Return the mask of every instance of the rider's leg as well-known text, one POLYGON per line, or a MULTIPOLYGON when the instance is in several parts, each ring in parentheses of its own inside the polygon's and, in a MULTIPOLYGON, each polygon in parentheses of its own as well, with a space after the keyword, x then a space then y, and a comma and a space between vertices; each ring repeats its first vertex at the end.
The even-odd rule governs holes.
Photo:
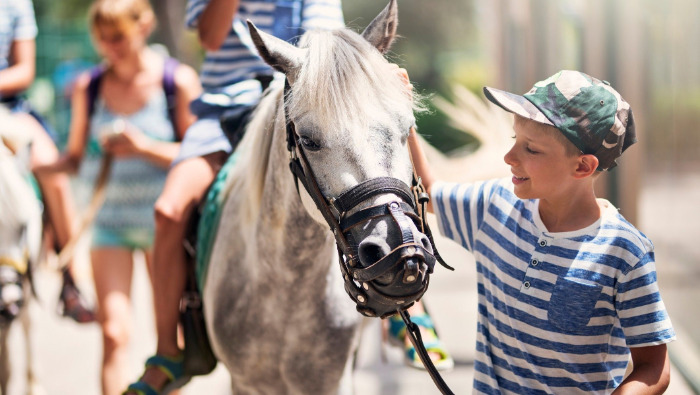
POLYGON ((133 319, 130 294, 133 269, 133 254, 131 250, 120 247, 101 247, 91 251, 92 268, 98 305, 97 316, 102 331, 103 349, 103 355, 101 372, 102 394, 107 395, 119 395, 128 382, 128 366, 129 344, 133 319))
MULTIPOLYGON (((179 311, 180 299, 184 291, 186 276, 186 260, 183 242, 190 215, 200 202, 206 190, 213 180, 225 157, 224 153, 216 153, 205 156, 186 159, 171 168, 166 179, 163 191, 155 205, 155 233, 152 272, 153 294, 157 336, 157 354, 170 357, 179 355, 181 351, 178 345, 177 329, 179 320, 179 311)), ((141 379, 155 388, 161 388, 168 378, 158 369, 147 369, 141 379)))
MULTIPOLYGON (((59 245, 64 246, 73 235, 76 230, 75 223, 76 214, 73 204, 68 175, 61 173, 37 174, 37 180, 43 193, 49 217, 59 245)), ((57 147, 42 127, 34 118, 27 114, 16 114, 23 124, 27 125, 28 130, 33 136, 30 168, 34 168, 55 162, 59 156, 57 147)))
MULTIPOLYGON (((64 247, 77 232, 76 211, 74 205, 68 176, 63 173, 43 173, 35 175, 41 189, 49 218, 58 246, 64 247)), ((30 158, 30 169, 56 162, 59 156, 58 150, 53 141, 38 121, 29 114, 17 113, 15 115, 17 120, 26 126, 26 131, 32 135, 32 142, 30 158)), ((92 311, 85 303, 73 281, 77 276, 76 267, 71 260, 67 265, 63 274, 63 284, 60 296, 64 315, 68 316, 79 322, 91 322, 94 318, 92 311)))

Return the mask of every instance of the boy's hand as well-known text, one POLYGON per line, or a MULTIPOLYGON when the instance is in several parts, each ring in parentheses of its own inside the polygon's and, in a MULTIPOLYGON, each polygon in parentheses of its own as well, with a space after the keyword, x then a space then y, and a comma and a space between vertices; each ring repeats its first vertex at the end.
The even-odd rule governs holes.
POLYGON ((391 67, 395 69, 408 89, 410 94, 413 90, 413 86, 410 82, 410 80, 406 69, 400 67, 396 64, 391 63, 391 67))

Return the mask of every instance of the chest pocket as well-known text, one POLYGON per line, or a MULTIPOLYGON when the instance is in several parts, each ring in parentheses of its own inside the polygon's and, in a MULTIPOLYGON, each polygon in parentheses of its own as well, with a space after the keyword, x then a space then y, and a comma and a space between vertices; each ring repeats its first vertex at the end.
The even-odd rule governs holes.
POLYGON ((563 277, 559 277, 552 293, 548 311, 548 320, 554 326, 565 331, 570 332, 579 330, 586 326, 590 319, 597 301, 602 291, 602 285, 591 283, 584 283, 581 279, 563 277))

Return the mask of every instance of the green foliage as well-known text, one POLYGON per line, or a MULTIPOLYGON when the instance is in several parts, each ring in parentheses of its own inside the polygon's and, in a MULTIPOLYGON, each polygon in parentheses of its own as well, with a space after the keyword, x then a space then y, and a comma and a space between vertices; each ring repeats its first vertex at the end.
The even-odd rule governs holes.
POLYGON ((35 11, 38 19, 51 19, 54 23, 62 25, 71 25, 77 23, 84 23, 87 11, 93 0, 34 0, 35 11))
POLYGON ((436 109, 432 103, 428 102, 430 111, 417 119, 417 130, 428 142, 439 150, 445 153, 449 153, 469 145, 478 144, 478 141, 473 137, 461 131, 455 129, 449 125, 448 120, 445 114, 436 109))
MULTIPOLYGON (((483 67, 477 68, 477 34, 471 22, 474 13, 472 2, 467 0, 436 0, 432 1, 402 0, 399 3, 399 17, 398 38, 388 55, 389 59, 408 70, 412 84, 422 91, 433 94, 445 95, 456 80, 470 87, 482 87, 486 76, 483 67)), ((429 142, 445 153, 475 142, 471 137, 450 127, 444 114, 438 111, 429 103, 433 110, 419 118, 417 123, 420 131, 429 142)), ((365 0, 347 0, 342 3, 346 22, 349 27, 359 32, 387 5, 389 1, 365 0)))

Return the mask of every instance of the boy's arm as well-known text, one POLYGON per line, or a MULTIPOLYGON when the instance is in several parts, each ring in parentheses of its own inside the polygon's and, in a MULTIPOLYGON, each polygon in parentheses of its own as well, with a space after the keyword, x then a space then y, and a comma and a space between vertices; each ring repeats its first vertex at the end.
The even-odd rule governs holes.
POLYGON ((217 51, 223 44, 232 27, 233 18, 238 11, 240 0, 211 0, 206 6, 199 18, 197 26, 199 41, 204 48, 209 51, 217 51))
POLYGON ((632 371, 630 374, 613 393, 614 395, 635 394, 663 394, 670 382, 670 362, 665 343, 660 345, 635 348, 630 349, 633 367, 632 371))
MULTIPOLYGON (((435 179, 420 141, 414 128, 412 127, 409 133, 408 142, 412 160, 416 173, 421 179, 427 193, 430 194, 432 185, 434 183, 435 179)), ((432 199, 427 206, 428 212, 434 213, 432 202, 432 199)))

